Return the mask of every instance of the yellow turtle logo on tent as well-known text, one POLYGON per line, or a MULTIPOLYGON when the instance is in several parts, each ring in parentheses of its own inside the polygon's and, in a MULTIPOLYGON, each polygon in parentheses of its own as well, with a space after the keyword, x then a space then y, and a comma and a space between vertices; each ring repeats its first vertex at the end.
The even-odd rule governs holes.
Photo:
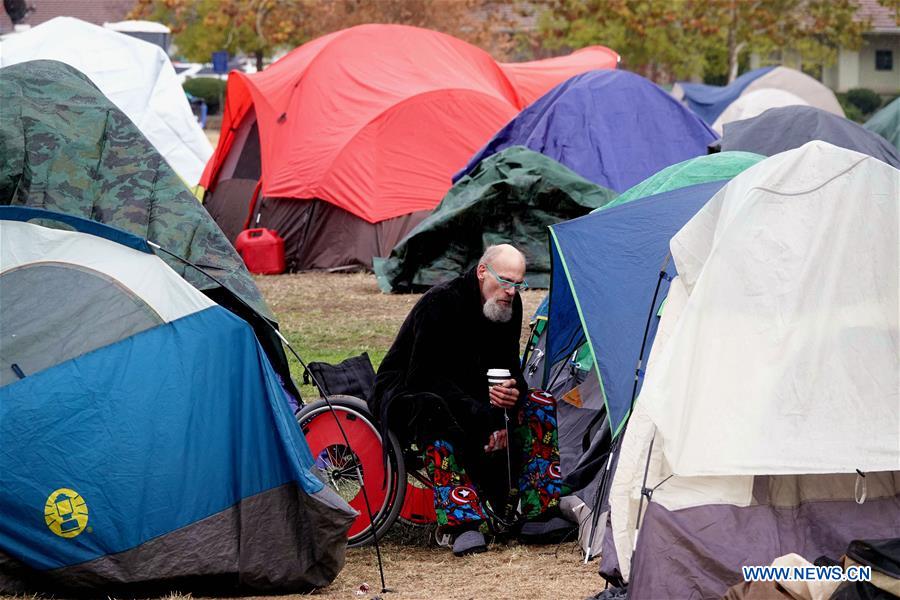
POLYGON ((66 538, 72 538, 78 535, 86 528, 88 520, 88 508, 84 499, 76 491, 61 487, 50 494, 45 505, 45 521, 49 529, 58 536, 66 538))

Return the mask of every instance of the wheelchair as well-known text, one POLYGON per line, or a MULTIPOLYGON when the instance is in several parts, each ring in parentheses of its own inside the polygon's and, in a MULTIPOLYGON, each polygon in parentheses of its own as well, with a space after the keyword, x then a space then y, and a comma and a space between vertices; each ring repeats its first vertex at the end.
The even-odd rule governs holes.
POLYGON ((376 421, 365 402, 358 398, 346 395, 328 395, 331 406, 323 399, 302 406, 296 413, 298 423, 313 454, 315 474, 352 507, 360 513, 348 532, 348 547, 366 546, 376 535, 379 540, 398 519, 410 525, 421 526, 436 522, 432 486, 424 470, 420 455, 414 448, 404 452, 395 435, 389 432, 386 443, 382 438, 376 421), (359 483, 360 473, 367 493, 372 516, 370 521, 362 488, 359 483), (350 443, 348 448, 341 427, 350 443))
MULTIPOLYGON (((359 513, 348 533, 348 547, 359 547, 381 538, 397 520, 413 526, 425 526, 436 522, 433 487, 425 471, 421 452, 416 447, 404 448, 393 433, 389 433, 387 442, 383 440, 376 420, 363 400, 353 395, 338 393, 342 390, 355 389, 354 380, 361 381, 361 390, 370 388, 375 375, 366 353, 351 358, 338 365, 323 363, 309 363, 308 369, 318 366, 317 379, 338 394, 319 388, 319 393, 329 399, 331 408, 323 398, 301 406, 295 415, 313 455, 316 475, 359 513), (372 514, 371 522, 362 488, 359 483, 360 473, 364 484, 372 514), (349 448, 340 428, 350 442, 349 448)), ((524 364, 529 358, 538 338, 534 323, 532 335, 523 358, 524 364)))

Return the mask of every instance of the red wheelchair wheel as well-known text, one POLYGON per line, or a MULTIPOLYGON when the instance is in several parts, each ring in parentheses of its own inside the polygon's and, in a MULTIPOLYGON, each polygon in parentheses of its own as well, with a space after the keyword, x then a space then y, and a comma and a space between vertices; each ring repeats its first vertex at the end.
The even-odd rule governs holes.
POLYGON ((364 545, 372 541, 373 534, 380 536, 393 524, 402 508, 406 491, 406 475, 397 439, 390 433, 387 466, 384 461, 382 439, 364 401, 348 396, 333 396, 329 398, 334 412, 323 399, 304 406, 297 414, 297 420, 306 438, 314 459, 314 472, 352 507, 360 513, 348 531, 348 545, 352 547, 364 545), (370 521, 359 480, 360 472, 367 494, 373 517, 370 521), (349 447, 341 432, 341 426, 349 441, 349 447))

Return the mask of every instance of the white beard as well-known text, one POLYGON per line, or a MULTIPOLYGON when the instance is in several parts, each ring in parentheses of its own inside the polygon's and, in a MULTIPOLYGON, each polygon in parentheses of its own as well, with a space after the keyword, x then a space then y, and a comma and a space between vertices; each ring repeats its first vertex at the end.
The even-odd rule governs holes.
POLYGON ((483 313, 486 318, 494 322, 509 322, 512 316, 512 304, 504 305, 500 304, 497 299, 491 298, 484 303, 483 308, 483 313))

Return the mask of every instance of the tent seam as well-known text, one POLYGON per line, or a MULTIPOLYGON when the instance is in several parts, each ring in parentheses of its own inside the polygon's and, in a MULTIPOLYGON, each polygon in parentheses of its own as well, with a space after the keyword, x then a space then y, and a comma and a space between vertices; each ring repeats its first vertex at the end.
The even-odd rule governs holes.
MULTIPOLYGON (((585 320, 578 296, 574 288, 567 264, 558 242, 555 232, 552 227, 550 228, 551 238, 556 248, 573 297, 582 327, 582 330, 588 343, 594 362, 594 368, 597 374, 600 387, 607 415, 611 414, 609 408, 607 395, 600 370, 597 355, 594 349, 590 334, 588 333, 585 320)), ((613 434, 613 439, 618 433, 617 429, 613 434)))
MULTIPOLYGON (((482 91, 466 88, 441 88, 439 89, 431 90, 411 96, 386 108, 360 126, 347 141, 329 164, 327 168, 323 170, 323 174, 319 181, 323 183, 327 179, 331 177, 334 166, 343 155, 347 149, 367 128, 390 112, 397 108, 419 100, 437 93, 448 92, 461 92, 481 96, 492 99, 496 97, 482 91)), ((356 215, 373 224, 384 220, 372 221, 367 217, 356 215)), ((336 204, 333 200, 326 198, 321 198, 341 208, 347 209, 336 204)), ((511 107, 515 110, 515 105, 511 107)), ((372 195, 377 197, 377 193, 372 195)))

